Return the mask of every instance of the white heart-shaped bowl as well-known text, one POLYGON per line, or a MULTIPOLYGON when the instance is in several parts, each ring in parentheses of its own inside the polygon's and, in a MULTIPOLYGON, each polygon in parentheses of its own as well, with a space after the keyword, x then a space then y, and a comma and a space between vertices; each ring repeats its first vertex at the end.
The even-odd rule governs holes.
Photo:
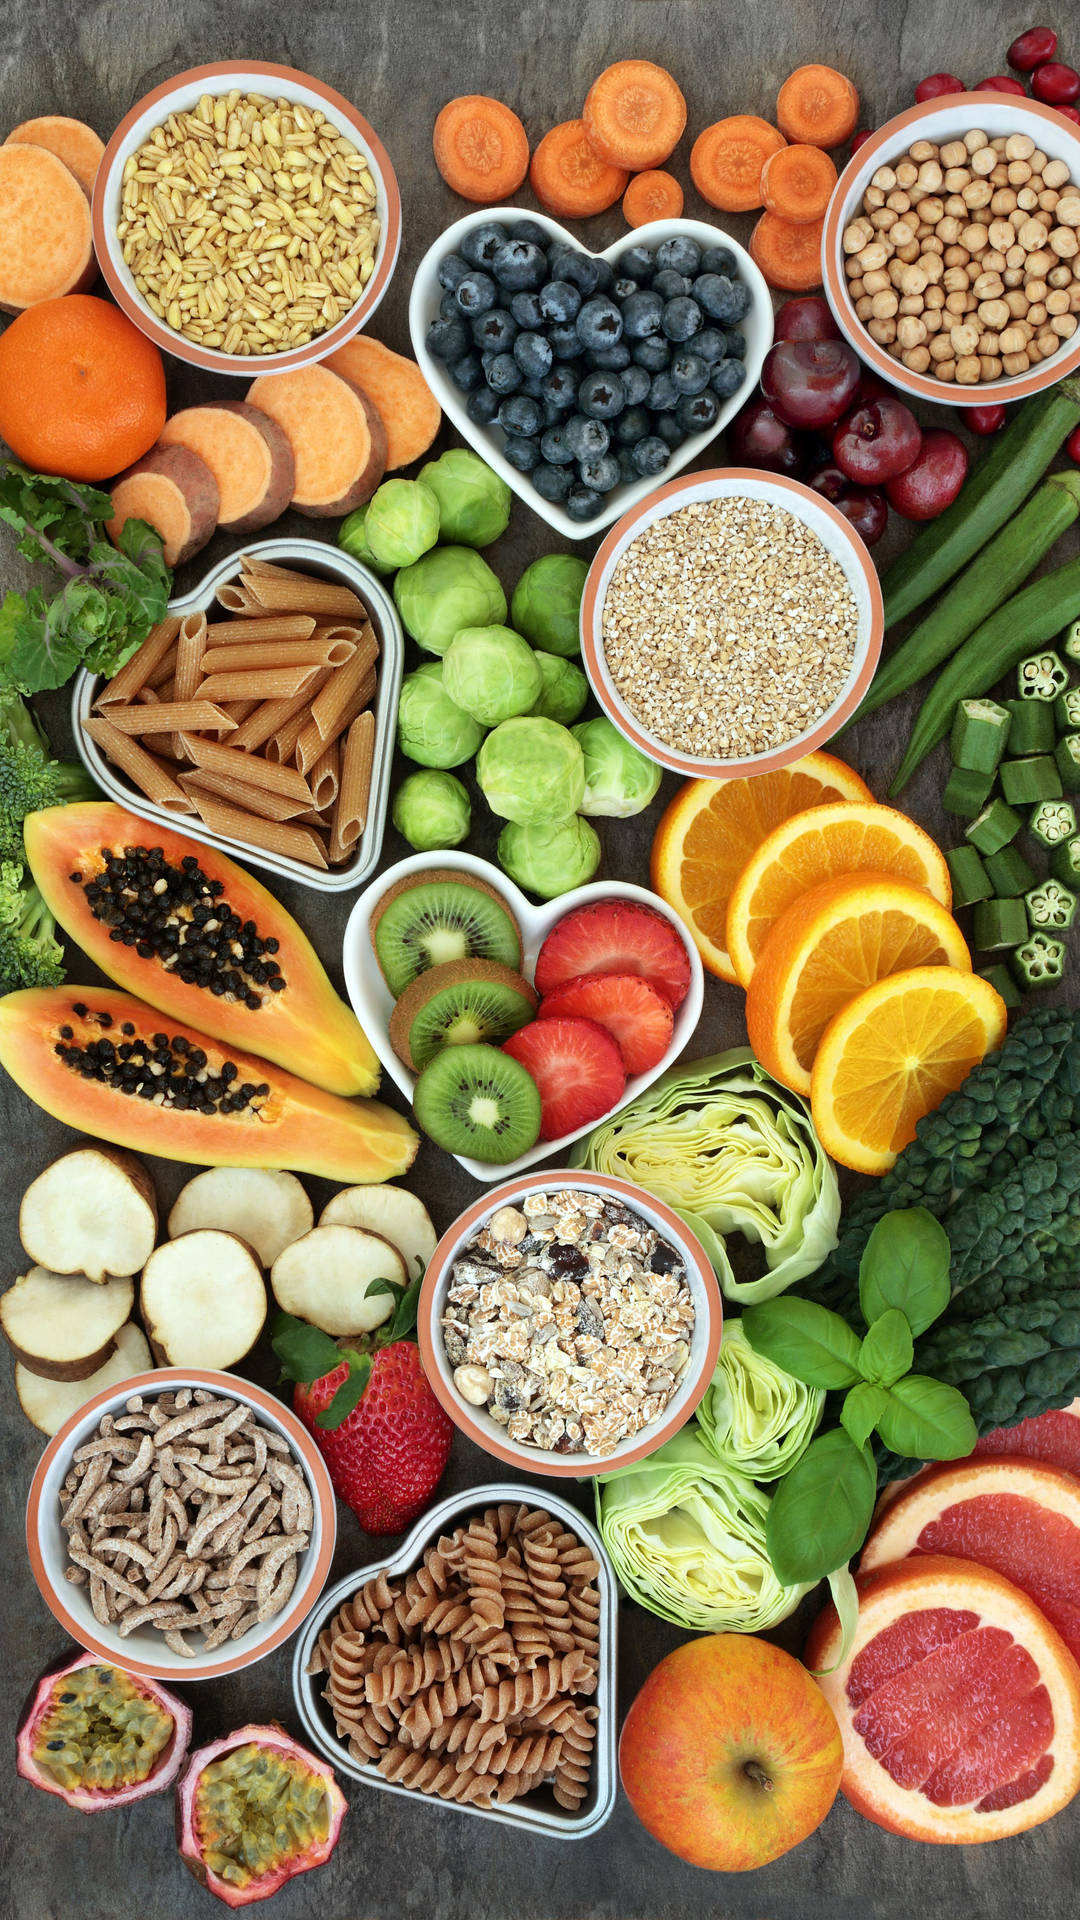
MULTIPOLYGON (((671 1043, 655 1069, 629 1078, 619 1108, 640 1093, 671 1065, 691 1039, 701 1015, 705 982, 700 958, 678 917, 662 900, 644 888, 621 883, 597 882, 568 892, 549 902, 534 905, 498 868, 474 855, 452 850, 443 856, 424 853, 410 856, 383 872, 357 899, 346 926, 343 943, 343 970, 349 999, 386 1071, 411 1102, 416 1077, 395 1054, 389 1039, 389 1021, 395 1003, 378 965, 370 935, 371 916, 379 900, 398 880, 433 869, 456 870, 483 882, 502 897, 520 925, 523 945, 522 970, 531 981, 539 947, 553 927, 573 908, 611 899, 640 903, 663 915, 678 935, 687 953, 690 970, 690 988, 675 1015, 671 1043)), ((488 1183, 520 1174, 540 1161, 561 1153, 599 1122, 595 1121, 552 1141, 542 1141, 510 1163, 495 1164, 460 1155, 454 1157, 477 1180, 488 1183)))
POLYGON ((589 252, 570 231, 545 214, 510 206, 485 209, 466 216, 447 229, 423 257, 414 277, 410 299, 409 322, 414 354, 427 382, 463 437, 533 511, 565 538, 578 542, 594 535, 651 493, 657 485, 699 458, 705 448, 752 395, 773 336, 773 307, 767 283, 748 253, 722 229, 690 219, 656 221, 631 231, 594 257, 612 262, 631 245, 655 246, 678 235, 692 238, 705 247, 725 245, 736 257, 739 275, 749 289, 752 301, 740 325, 746 337, 745 380, 737 392, 723 403, 714 426, 688 438, 670 459, 661 476, 646 477, 632 485, 619 485, 607 496, 604 509, 588 522, 574 521, 560 505, 543 500, 527 476, 513 467, 503 455, 501 430, 478 427, 467 416, 465 398, 444 367, 426 348, 427 328, 438 318, 442 293, 437 270, 446 255, 457 250, 462 237, 475 226, 497 221, 510 229, 528 219, 577 252, 589 252))

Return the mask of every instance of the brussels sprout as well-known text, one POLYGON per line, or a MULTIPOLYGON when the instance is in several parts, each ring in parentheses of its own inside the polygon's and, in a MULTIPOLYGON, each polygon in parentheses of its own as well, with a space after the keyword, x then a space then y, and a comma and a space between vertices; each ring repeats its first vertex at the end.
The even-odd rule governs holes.
POLYGON ((514 625, 534 646, 562 656, 572 656, 580 651, 580 605, 588 570, 586 562, 573 555, 551 554, 534 561, 523 573, 514 591, 511 608, 511 618, 514 625))
POLYGON ((537 651, 533 657, 540 671, 542 683, 540 695, 530 710, 531 714, 547 718, 567 726, 578 717, 587 701, 589 693, 589 685, 583 670, 573 661, 547 652, 537 651))
POLYGON ((455 636, 443 658, 443 685, 455 704, 489 727, 531 710, 543 687, 542 675, 534 653, 525 640, 504 625, 493 625, 464 629, 455 636))
POLYGON ((461 781, 448 771, 424 770, 409 775, 398 789, 393 802, 392 817, 393 825, 417 852, 457 846, 467 839, 471 820, 471 808, 468 794, 461 781))
POLYGON ((560 823, 579 810, 585 784, 584 757, 579 744, 568 730, 543 717, 520 717, 501 723, 487 737, 477 760, 477 779, 492 811, 506 819, 525 825, 560 823))
POLYGON ((424 650, 441 656, 457 633, 467 627, 477 627, 504 622, 507 612, 506 598, 498 578, 479 554, 468 547, 447 546, 434 549, 410 566, 398 571, 393 588, 394 600, 407 631, 424 650))
POLYGON ((575 727, 573 732, 583 751, 585 762, 586 788, 580 811, 590 816, 631 817, 647 807, 657 792, 662 776, 662 768, 629 743, 606 717, 598 716, 575 727))
POLYGON ((440 525, 439 504, 432 490, 418 481, 392 479, 379 486, 367 506, 364 535, 377 565, 388 570, 409 566, 437 543, 440 525))
POLYGON ((387 574, 394 570, 392 566, 388 566, 377 560, 371 550, 366 533, 366 522, 371 503, 370 501, 348 515, 338 529, 337 544, 352 557, 379 574, 387 574))
POLYGON ((545 899, 551 899, 571 889, 587 883, 597 871, 601 856, 601 843, 595 831, 585 819, 576 814, 564 821, 550 825, 527 825, 510 822, 502 829, 498 842, 498 858, 506 873, 521 886, 545 899))
POLYGON ((472 758, 484 737, 484 728, 450 700, 442 686, 442 661, 424 663, 402 681, 397 717, 399 746, 404 754, 424 766, 438 768, 452 767, 472 758))
POLYGON ((421 468, 419 479, 437 495, 440 514, 440 538, 446 542, 459 543, 475 548, 487 546, 506 530, 510 517, 512 494, 507 483, 477 455, 467 449, 453 449, 421 468))

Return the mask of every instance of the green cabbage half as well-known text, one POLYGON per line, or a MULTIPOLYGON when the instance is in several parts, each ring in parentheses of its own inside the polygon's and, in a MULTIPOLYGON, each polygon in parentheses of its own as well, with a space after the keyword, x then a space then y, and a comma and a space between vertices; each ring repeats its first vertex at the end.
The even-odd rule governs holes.
POLYGON ((619 1581, 634 1601, 677 1626, 713 1631, 759 1632, 772 1627, 792 1613, 808 1587, 783 1587, 774 1574, 766 1551, 764 1533, 770 1496, 745 1475, 719 1463, 692 1426, 637 1465, 597 1478, 596 1489, 598 1524, 619 1581))
POLYGON ((721 1464, 759 1480, 773 1480, 789 1472, 807 1448, 822 1413, 825 1391, 807 1387, 773 1362, 756 1353, 743 1334, 740 1318, 725 1318, 721 1348, 713 1378, 695 1414, 709 1448, 721 1464))
POLYGON ((631 1181, 671 1205, 698 1234, 727 1297, 746 1304, 770 1298, 816 1270, 836 1245, 840 1203, 835 1170, 820 1146, 805 1102, 770 1078, 747 1047, 672 1068, 573 1150, 573 1164, 631 1181), (767 1272, 757 1279, 735 1280, 724 1237, 736 1232, 763 1247, 767 1272))

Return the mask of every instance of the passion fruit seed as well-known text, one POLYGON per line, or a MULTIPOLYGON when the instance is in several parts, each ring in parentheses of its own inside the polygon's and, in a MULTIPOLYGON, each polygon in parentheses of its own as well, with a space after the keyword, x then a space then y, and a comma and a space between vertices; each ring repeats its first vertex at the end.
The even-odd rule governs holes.
POLYGON ((58 1678, 36 1729, 33 1757, 37 1767, 64 1788, 97 1788, 109 1792, 141 1783, 148 1778, 174 1731, 174 1719, 153 1696, 143 1693, 130 1676, 108 1665, 85 1666, 58 1678))
POLYGON ((208 1764, 200 1776, 194 1799, 195 1828, 206 1868, 229 1884, 242 1887, 304 1854, 311 1846, 325 1842, 329 1831, 329 1806, 325 1781, 291 1754, 247 1742, 208 1764))
MULTIPOLYGON (((71 1024, 62 1024, 53 1051, 65 1066, 82 1077, 104 1083, 129 1096, 137 1096, 155 1105, 217 1115, 248 1110, 255 1115, 270 1090, 269 1082, 237 1084, 240 1068, 226 1058, 215 1073, 209 1066, 207 1053, 180 1034, 171 1038, 163 1031, 154 1033, 149 1039, 137 1036, 134 1024, 128 1020, 120 1025, 118 1042, 106 1035, 79 1045, 71 1024)), ((114 1023, 111 1014, 89 1010, 84 1003, 76 1003, 72 1010, 77 1018, 108 1030, 114 1023)))

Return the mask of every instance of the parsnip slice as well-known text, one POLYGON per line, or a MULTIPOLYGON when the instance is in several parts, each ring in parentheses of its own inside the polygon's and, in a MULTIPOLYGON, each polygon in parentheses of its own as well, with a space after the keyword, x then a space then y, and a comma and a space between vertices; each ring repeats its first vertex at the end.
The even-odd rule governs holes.
POLYGON ((109 1275, 129 1276, 138 1273, 153 1250, 157 1229, 156 1195, 149 1172, 134 1155, 112 1146, 95 1145, 66 1153, 41 1172, 23 1194, 19 1218, 20 1239, 30 1259, 55 1274, 81 1274, 97 1282, 109 1275))
POLYGON ((134 1304, 134 1283, 130 1278, 113 1277, 98 1285, 82 1275, 57 1274, 35 1265, 0 1296, 0 1326, 18 1362, 41 1376, 59 1381, 83 1380, 102 1368, 114 1349, 116 1335, 127 1320, 134 1304))
POLYGON ((364 1228, 384 1235, 401 1253, 410 1281, 416 1278, 419 1270, 426 1266, 437 1244, 437 1235, 426 1208, 416 1195, 399 1186, 386 1184, 348 1187, 333 1195, 320 1216, 319 1226, 338 1224, 364 1228))
POLYGON ((148 1343, 140 1329, 130 1321, 117 1331, 114 1350, 101 1368, 93 1374, 76 1381, 56 1381, 37 1374, 21 1364, 15 1366, 15 1389, 22 1411, 37 1429, 51 1438, 67 1420, 98 1393, 152 1369, 154 1364, 148 1343))
POLYGON ((373 1330, 390 1316, 395 1302, 388 1293, 366 1294, 371 1281, 381 1277, 402 1285, 406 1280, 405 1263, 398 1249, 384 1235, 354 1226, 320 1224, 285 1250, 274 1263, 270 1278, 272 1291, 279 1307, 332 1335, 355 1335, 373 1330))
POLYGON ((251 1249, 233 1233, 207 1229, 196 1230, 162 1243, 151 1255, 142 1273, 139 1306, 154 1353, 167 1364, 221 1370, 235 1365, 247 1355, 258 1339, 266 1319, 267 1297, 260 1267, 251 1249))
POLYGON ((213 1167, 195 1176, 182 1188, 169 1214, 168 1231, 172 1239, 192 1230, 215 1229, 234 1233, 252 1247, 264 1267, 269 1269, 281 1251, 312 1228, 314 1217, 311 1202, 300 1180, 290 1172, 252 1168, 213 1167))

